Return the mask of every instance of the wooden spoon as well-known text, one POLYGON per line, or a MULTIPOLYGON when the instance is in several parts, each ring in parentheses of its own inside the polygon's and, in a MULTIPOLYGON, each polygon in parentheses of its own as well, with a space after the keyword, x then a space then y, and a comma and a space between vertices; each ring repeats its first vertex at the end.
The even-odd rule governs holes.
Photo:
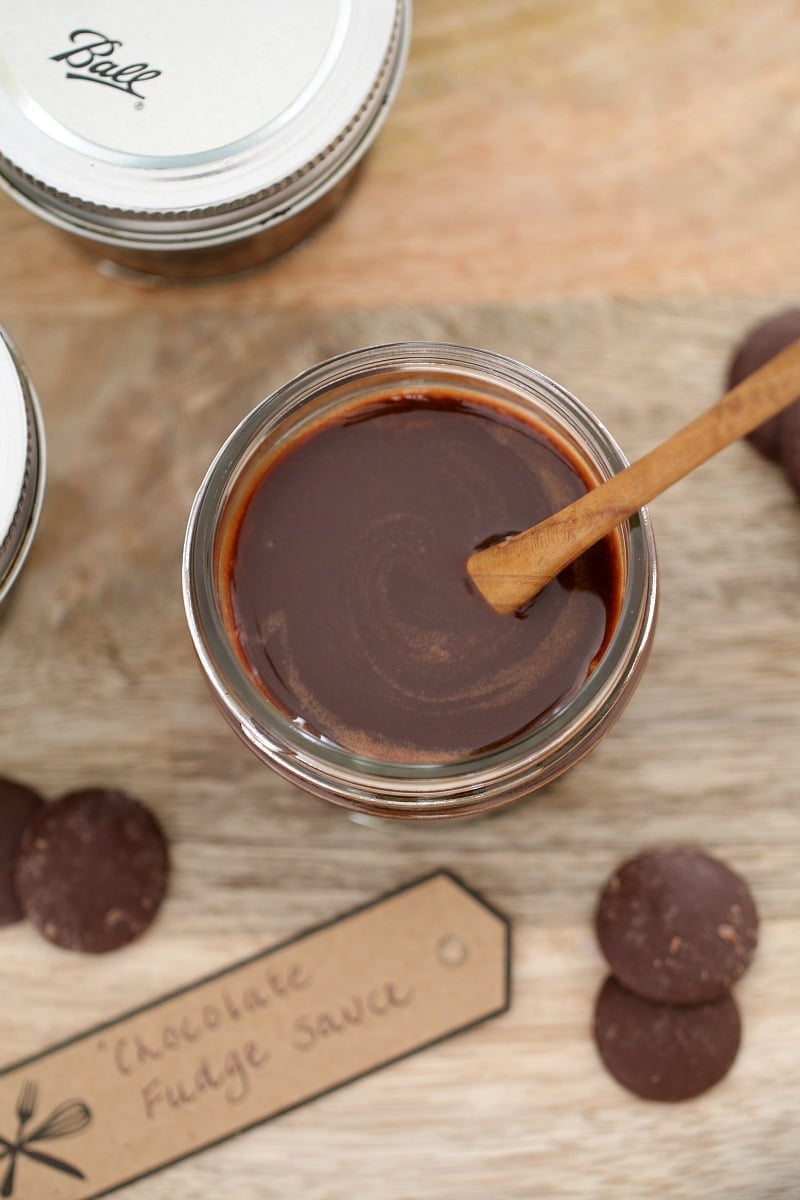
POLYGON ((800 339, 726 394, 719 402, 628 467, 540 524, 477 552, 467 560, 467 571, 483 596, 496 611, 507 614, 518 610, 580 555, 642 507, 728 445, 736 441, 800 397, 800 339))

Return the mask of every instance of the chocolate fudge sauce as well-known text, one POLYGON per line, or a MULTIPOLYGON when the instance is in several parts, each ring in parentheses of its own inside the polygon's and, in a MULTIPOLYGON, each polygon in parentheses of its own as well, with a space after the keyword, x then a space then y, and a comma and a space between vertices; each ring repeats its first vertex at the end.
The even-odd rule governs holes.
POLYGON ((591 482, 584 467, 540 428, 508 408, 449 391, 401 394, 365 401, 337 419, 325 419, 270 460, 230 516, 222 545, 221 578, 226 620, 243 663, 262 691, 300 727, 352 752, 392 762, 450 762, 504 744, 552 713, 581 687, 607 644, 620 611, 621 553, 616 537, 604 540, 553 581, 526 609, 512 617, 496 614, 476 592, 466 572, 465 560, 480 544, 539 522, 586 491, 591 482))

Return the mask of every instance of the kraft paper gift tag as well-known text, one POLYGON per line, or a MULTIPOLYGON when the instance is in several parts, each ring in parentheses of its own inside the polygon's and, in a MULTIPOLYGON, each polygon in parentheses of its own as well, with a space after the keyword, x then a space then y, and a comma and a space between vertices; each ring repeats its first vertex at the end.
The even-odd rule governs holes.
POLYGON ((509 1004, 510 932, 507 921, 452 874, 442 870, 296 938, 12 1066, 0 1073, 0 1195, 36 1200, 90 1200, 150 1174, 506 1010, 509 1004))

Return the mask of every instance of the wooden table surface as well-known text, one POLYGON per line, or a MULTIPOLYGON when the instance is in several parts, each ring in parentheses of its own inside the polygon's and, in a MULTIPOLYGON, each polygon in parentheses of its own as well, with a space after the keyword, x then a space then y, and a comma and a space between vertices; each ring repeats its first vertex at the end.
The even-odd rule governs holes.
POLYGON ((0 627, 0 770, 40 786, 48 796, 91 782, 129 789, 161 816, 173 843, 174 882, 157 926, 131 949, 97 960, 55 950, 22 924, 2 932, 0 1060, 11 1061, 313 925, 440 865, 459 872, 515 923, 514 1004, 505 1016, 120 1193, 127 1197, 337 1200, 525 1200, 678 1197, 694 1200, 796 1200, 800 1195, 800 794, 800 507, 781 474, 742 444, 732 448, 653 506, 663 585, 658 635, 649 670, 619 726, 582 765, 538 797, 487 821, 427 828, 363 828, 279 779, 250 756, 214 710, 192 656, 180 601, 179 560, 187 509, 207 463, 228 431, 269 390, 315 360, 361 344, 412 337, 441 337, 512 353, 554 376, 590 404, 634 457, 717 397, 731 347, 748 324, 800 295, 797 219, 800 208, 800 11, 795 0, 492 0, 417 0, 411 60, 401 93, 352 201, 325 230, 277 265, 245 278, 199 287, 138 288, 103 277, 21 208, 0 197, 0 319, 23 349, 45 406, 50 463, 46 507, 32 557, 0 627), (764 918, 758 960, 736 990, 745 1023, 743 1049, 728 1079, 705 1097, 679 1107, 644 1104, 625 1093, 601 1070, 588 1032, 593 997, 604 972, 589 923, 596 893, 612 866, 639 846, 698 841, 744 872, 764 918))

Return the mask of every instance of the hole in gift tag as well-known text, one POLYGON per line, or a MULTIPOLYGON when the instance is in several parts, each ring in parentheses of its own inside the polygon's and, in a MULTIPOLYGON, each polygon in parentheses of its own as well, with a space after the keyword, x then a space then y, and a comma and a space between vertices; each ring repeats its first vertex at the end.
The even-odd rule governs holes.
POLYGON ((467 959, 469 952, 469 947, 462 937, 454 934, 447 934, 438 941, 437 948, 437 956, 442 964, 451 967, 461 966, 467 959))

